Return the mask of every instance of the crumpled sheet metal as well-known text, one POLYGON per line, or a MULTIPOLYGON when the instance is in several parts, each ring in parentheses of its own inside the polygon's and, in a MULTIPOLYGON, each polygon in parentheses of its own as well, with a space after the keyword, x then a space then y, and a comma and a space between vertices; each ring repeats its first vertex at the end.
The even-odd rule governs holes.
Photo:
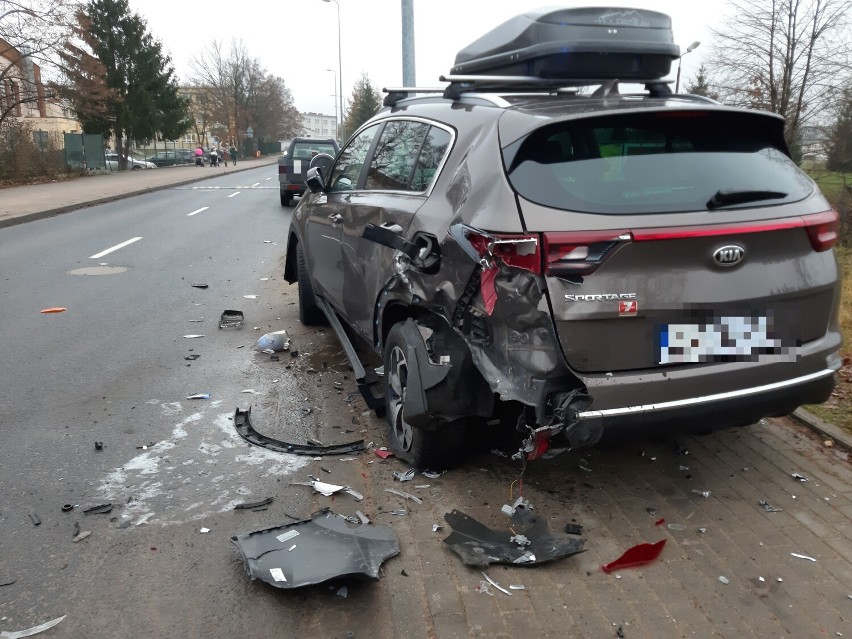
POLYGON ((347 443, 323 446, 323 445, 298 444, 281 441, 264 435, 255 430, 250 420, 251 409, 245 410, 237 408, 234 417, 234 425, 240 436, 249 443, 266 448, 272 451, 300 455, 313 456, 350 454, 363 451, 366 447, 363 439, 347 443))
POLYGON ((453 528, 453 532, 443 540, 462 560, 466 565, 483 568, 491 564, 534 565, 564 558, 583 551, 584 539, 551 533, 545 520, 537 517, 529 509, 518 508, 512 517, 510 525, 515 532, 510 531, 508 526, 503 530, 494 530, 489 528, 461 511, 455 510, 444 515, 445 521, 453 528), (510 541, 514 534, 522 534, 530 543, 522 546, 510 541))
POLYGON ((400 553, 399 541, 390 527, 367 525, 352 526, 340 515, 325 509, 313 514, 309 519, 234 536, 230 539, 237 545, 243 556, 246 573, 252 580, 259 579, 281 589, 289 589, 318 584, 337 578, 355 577, 378 580, 382 562, 400 553))

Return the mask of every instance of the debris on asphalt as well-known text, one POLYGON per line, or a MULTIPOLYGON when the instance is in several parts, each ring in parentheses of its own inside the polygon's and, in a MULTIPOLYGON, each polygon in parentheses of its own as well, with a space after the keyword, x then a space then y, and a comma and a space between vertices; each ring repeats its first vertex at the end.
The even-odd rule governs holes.
POLYGON ((389 488, 391 489, 385 489, 385 492, 391 493, 403 498, 413 501, 418 504, 423 504, 422 500, 418 497, 407 492, 401 491, 395 489, 389 488))
POLYGON ((336 594, 338 597, 347 598, 348 594, 348 590, 347 586, 342 586, 337 590, 336 594))
POLYGON ((221 314, 219 322, 219 328, 238 328, 242 327, 244 320, 244 315, 242 311, 236 310, 226 309, 221 314))
POLYGON ((209 533, 211 529, 204 527, 203 527, 199 529, 199 532, 203 534, 209 533))
POLYGON ((40 516, 39 518, 38 514, 33 511, 29 513, 29 516, 34 526, 39 526, 41 523, 40 516))
POLYGON ((210 393, 197 393, 186 397, 186 399, 190 399, 194 400, 201 399, 210 399, 211 396, 210 393))
POLYGON ((234 510, 253 510, 265 507, 272 503, 274 500, 274 495, 261 500, 253 502, 246 502, 237 504, 234 506, 234 510))
POLYGON ((339 492, 344 492, 350 495, 358 501, 363 500, 364 496, 348 486, 335 485, 323 482, 312 476, 309 476, 310 482, 291 482, 291 485, 303 485, 311 487, 317 492, 325 496, 329 497, 339 492))
POLYGON ((657 559, 661 553, 666 543, 666 539, 663 539, 655 543, 643 543, 632 547, 626 551, 616 560, 602 566, 603 572, 609 574, 617 570, 642 566, 647 564, 657 559))
POLYGON ((565 526, 564 531, 566 534, 573 535, 582 535, 583 529, 583 525, 574 523, 567 523, 565 526))
POLYGON ((257 299, 258 295, 254 294, 249 294, 247 295, 243 295, 244 298, 252 300, 257 299))
POLYGON ((65 615, 39 625, 24 630, 16 631, 6 631, 0 632, 0 639, 23 639, 38 634, 56 626, 65 619, 66 615, 65 615))
POLYGON ((96 441, 95 440, 94 445, 96 451, 102 451, 104 446, 103 442, 101 441, 96 441))
POLYGON ((62 512, 69 512, 73 510, 74 506, 75 505, 69 504, 64 504, 61 508, 62 512))
POLYGON ((105 514, 110 513, 113 507, 113 503, 108 502, 88 507, 83 509, 83 513, 87 515, 94 514, 105 514))
POLYGON ((289 335, 286 330, 282 330, 273 332, 266 333, 257 340, 256 349, 265 352, 271 351, 276 352, 285 351, 289 350, 291 341, 289 335))
POLYGON ((393 456, 393 452, 389 450, 385 447, 382 447, 374 450, 375 454, 382 459, 386 459, 393 456))
POLYGON ((481 572, 481 574, 486 581, 500 591, 509 596, 512 596, 512 593, 500 586, 498 583, 488 576, 485 572, 481 572))
POLYGON ((194 283, 190 285, 195 288, 206 289, 207 289, 209 285, 205 283, 194 283))
POLYGON ((805 555, 797 553, 792 553, 791 551, 790 555, 797 558, 808 560, 812 562, 816 562, 817 561, 815 558, 805 555))
POLYGON ((526 587, 523 585, 509 585, 509 590, 526 590, 526 587))
POLYGON ((782 512, 783 509, 773 506, 765 499, 761 499, 758 503, 766 512, 782 512))
POLYGON ((709 498, 712 494, 712 492, 708 490, 704 490, 694 489, 691 491, 694 495, 695 494, 699 495, 706 499, 707 498, 709 498))
POLYGON ((823 443, 825 447, 833 447, 834 443, 835 442, 831 439, 828 439, 823 442, 823 443))
POLYGON ((443 529, 443 526, 437 524, 433 524, 432 527, 432 533, 440 531, 443 529))
POLYGON ((347 443, 322 446, 290 443, 268 437, 256 431, 252 425, 250 419, 251 409, 245 410, 237 408, 233 419, 235 427, 241 437, 251 444, 263 447, 276 452, 310 456, 325 455, 351 454, 365 450, 366 446, 363 440, 359 440, 347 443))
POLYGON ((16 579, 0 578, 0 587, 2 587, 12 585, 18 580, 16 579))
POLYGON ((668 529, 676 531, 682 531, 686 530, 686 526, 682 524, 676 523, 670 523, 666 525, 668 529))
POLYGON ((404 516, 408 514, 408 511, 405 509, 395 509, 397 510, 386 511, 391 515, 400 516, 404 516))
POLYGON ((531 503, 520 495, 513 503, 512 505, 505 504, 501 507, 501 511, 508 516, 513 516, 516 512, 519 507, 525 509, 532 510, 531 503))
POLYGON ((394 471, 393 477, 401 482, 410 481, 415 478, 416 471, 412 468, 405 472, 401 471, 394 471))
POLYGON ((135 446, 137 450, 146 450, 153 447, 158 443, 156 442, 152 442, 146 445, 135 446))
POLYGON ((154 514, 153 512, 149 512, 144 515, 137 520, 134 525, 138 526, 149 523, 148 522, 148 521, 154 514))
POLYGON ((365 524, 366 525, 371 523, 370 519, 363 513, 359 510, 355 513, 361 524, 365 524))
POLYGON ((810 480, 806 477, 798 473, 795 472, 791 474, 791 476, 794 480, 801 482, 806 482, 810 480))
POLYGON ((653 516, 654 514, 655 516, 657 512, 657 508, 655 507, 647 507, 646 510, 647 513, 653 516))
POLYGON ((190 334, 182 336, 187 339, 194 339, 201 338, 205 337, 205 335, 199 334, 190 334))
POLYGON ((64 307, 54 307, 52 308, 47 308, 40 311, 40 313, 45 314, 53 314, 65 312, 68 309, 64 307))
POLYGON ((492 530, 461 511, 454 510, 443 517, 454 531, 442 541, 459 556, 467 566, 484 567, 492 563, 526 565, 537 564, 564 558, 583 551, 584 540, 551 533, 545 518, 537 518, 528 507, 519 507, 512 517, 510 530, 492 530), (519 546, 511 541, 512 536, 523 534, 531 543, 527 546, 519 546))
POLYGON ((725 585, 727 585, 731 582, 730 581, 727 577, 723 576, 719 576, 718 579, 718 581, 725 585))
POLYGON ((421 472, 422 475, 430 479, 438 479, 443 474, 442 472, 438 472, 427 470, 421 472))
POLYGON ((83 540, 87 538, 92 534, 91 531, 81 531, 81 532, 74 536, 73 538, 73 542, 76 543, 83 540))
POLYGON ((247 576, 253 580, 260 579, 273 586, 286 589, 312 585, 343 577, 362 577, 378 581, 382 562, 400 553, 399 543, 393 530, 386 526, 361 525, 357 527, 350 527, 342 516, 325 509, 315 513, 308 519, 235 536, 231 538, 243 555, 247 576), (280 538, 292 539, 298 537, 298 549, 290 553, 280 538))
POLYGON ((183 359, 190 361, 194 361, 200 358, 202 356, 199 354, 192 354, 185 356, 185 358, 183 359))

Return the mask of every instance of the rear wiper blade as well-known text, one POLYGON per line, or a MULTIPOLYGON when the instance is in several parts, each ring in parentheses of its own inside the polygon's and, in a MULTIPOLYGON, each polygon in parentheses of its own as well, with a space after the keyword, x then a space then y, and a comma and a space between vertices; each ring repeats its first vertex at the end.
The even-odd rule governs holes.
POLYGON ((727 206, 772 199, 779 199, 789 196, 786 192, 763 190, 718 190, 706 204, 706 207, 711 210, 727 206))

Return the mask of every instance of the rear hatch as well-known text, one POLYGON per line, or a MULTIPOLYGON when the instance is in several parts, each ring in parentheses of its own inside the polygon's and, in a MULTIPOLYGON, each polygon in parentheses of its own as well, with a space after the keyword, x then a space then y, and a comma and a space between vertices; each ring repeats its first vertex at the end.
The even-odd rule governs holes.
POLYGON ((286 155, 279 159, 279 175, 280 181, 288 184, 304 186, 306 175, 313 157, 319 154, 327 154, 334 158, 337 152, 335 145, 329 141, 321 140, 296 140, 290 146, 286 155))
POLYGON ((503 150, 508 177, 518 195, 526 228, 538 241, 554 324, 569 366, 580 372, 598 373, 656 368, 675 364, 795 357, 795 347, 825 335, 835 313, 838 271, 831 248, 837 237, 837 218, 811 181, 788 157, 780 119, 765 114, 714 109, 665 109, 568 120, 541 127, 503 150))

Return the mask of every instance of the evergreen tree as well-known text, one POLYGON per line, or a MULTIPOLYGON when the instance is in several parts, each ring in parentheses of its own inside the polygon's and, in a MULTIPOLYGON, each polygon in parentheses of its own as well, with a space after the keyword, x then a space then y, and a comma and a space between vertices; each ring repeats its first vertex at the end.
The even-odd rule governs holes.
POLYGON ((848 87, 844 90, 842 102, 835 121, 831 128, 828 138, 828 149, 827 168, 833 171, 852 172, 852 87, 848 87))
POLYGON ((713 91, 708 78, 708 69, 703 62, 699 68, 698 73, 692 81, 686 84, 685 89, 687 93, 694 95, 703 96, 718 101, 719 99, 719 93, 713 91))
POLYGON ((363 72, 353 89, 352 96, 349 101, 347 111, 343 123, 344 138, 348 138, 364 123, 369 119, 381 108, 382 102, 379 92, 371 83, 367 74, 363 72))

